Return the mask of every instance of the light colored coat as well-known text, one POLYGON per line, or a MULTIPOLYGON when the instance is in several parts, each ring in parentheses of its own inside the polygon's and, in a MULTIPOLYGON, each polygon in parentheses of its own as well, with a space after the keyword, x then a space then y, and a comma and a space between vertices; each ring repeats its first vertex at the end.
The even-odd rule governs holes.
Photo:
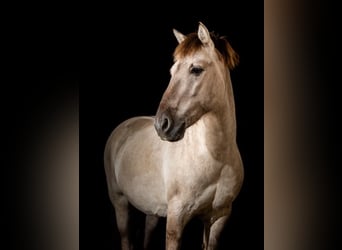
POLYGON ((180 45, 175 52, 175 63, 171 69, 171 79, 160 103, 156 117, 137 117, 129 119, 118 126, 109 137, 105 149, 104 159, 109 195, 115 209, 118 228, 121 235, 122 249, 130 249, 132 245, 128 236, 128 202, 147 215, 144 247, 147 248, 150 234, 157 222, 159 216, 167 217, 166 240, 166 250, 179 249, 182 231, 189 220, 195 216, 200 216, 204 223, 203 249, 215 249, 219 235, 231 211, 232 203, 240 191, 243 180, 243 169, 242 162, 236 141, 236 124, 234 100, 229 71, 236 63, 237 56, 227 42, 225 55, 216 45, 206 27, 201 22, 196 36, 185 36, 174 29, 174 33, 180 45), (199 41, 201 46, 194 46, 190 50, 185 47, 199 41))

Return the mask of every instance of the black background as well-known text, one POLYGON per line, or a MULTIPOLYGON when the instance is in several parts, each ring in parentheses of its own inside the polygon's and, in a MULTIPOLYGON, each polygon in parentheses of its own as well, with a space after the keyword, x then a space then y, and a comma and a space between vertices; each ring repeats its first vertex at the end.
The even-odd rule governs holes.
MULTIPOLYGON (((83 70, 81 75, 80 98, 80 247, 95 249, 119 249, 120 243, 115 221, 114 212, 108 197, 103 164, 103 152, 106 141, 111 132, 119 123, 132 116, 145 115, 154 115, 162 95, 169 81, 169 69, 172 64, 172 54, 177 42, 172 32, 172 27, 185 34, 196 31, 200 20, 209 30, 225 36, 240 56, 241 63, 231 74, 235 97, 238 133, 237 138, 245 169, 245 180, 240 195, 234 203, 232 214, 221 236, 220 249, 248 249, 251 245, 255 249, 263 249, 263 116, 263 1, 253 1, 247 4, 241 3, 230 3, 225 7, 217 7, 212 11, 205 6, 188 11, 182 10, 168 10, 167 6, 137 13, 118 8, 112 13, 90 13, 84 38, 87 44, 81 52, 83 70)), ((201 222, 194 220, 186 227, 183 237, 183 249, 200 249, 202 239, 201 222)), ((162 219, 152 240, 153 249, 163 249, 165 237, 165 220, 162 219)), ((136 242, 142 241, 143 218, 139 212, 133 212, 133 228, 139 228, 135 233, 136 242)), ((148 10, 149 6, 139 6, 148 10)))

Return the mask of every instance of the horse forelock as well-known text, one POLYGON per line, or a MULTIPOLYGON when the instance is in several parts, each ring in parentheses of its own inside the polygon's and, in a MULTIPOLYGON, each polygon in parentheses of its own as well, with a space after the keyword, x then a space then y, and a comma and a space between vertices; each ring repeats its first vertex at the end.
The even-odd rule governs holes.
MULTIPOLYGON (((234 69, 239 62, 239 57, 237 53, 233 49, 225 37, 219 36, 213 32, 211 32, 210 35, 213 42, 218 53, 219 57, 225 64, 229 69, 234 69)), ((176 48, 173 55, 176 61, 183 58, 186 56, 190 56, 201 49, 203 45, 198 36, 195 32, 187 35, 183 42, 180 43, 176 48)))

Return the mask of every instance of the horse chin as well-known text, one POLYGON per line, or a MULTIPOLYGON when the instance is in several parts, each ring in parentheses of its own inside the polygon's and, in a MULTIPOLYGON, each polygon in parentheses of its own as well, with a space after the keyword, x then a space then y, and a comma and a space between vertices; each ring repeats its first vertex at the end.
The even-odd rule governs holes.
POLYGON ((180 134, 176 134, 175 136, 170 136, 162 138, 161 139, 165 141, 172 142, 176 142, 181 140, 182 138, 183 140, 184 134, 184 133, 180 134))
POLYGON ((181 123, 180 125, 175 127, 167 133, 165 134, 161 134, 159 135, 162 140, 172 142, 176 142, 182 140, 184 136, 185 132, 185 123, 181 123))

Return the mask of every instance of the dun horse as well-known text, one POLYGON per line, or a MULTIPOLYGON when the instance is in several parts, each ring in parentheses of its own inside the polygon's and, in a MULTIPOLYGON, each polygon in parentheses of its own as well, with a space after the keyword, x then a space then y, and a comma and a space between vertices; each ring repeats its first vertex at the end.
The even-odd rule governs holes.
POLYGON ((236 126, 235 107, 230 72, 238 62, 238 57, 226 39, 209 32, 203 24, 199 23, 198 31, 185 35, 173 29, 178 45, 174 52, 174 63, 170 71, 171 77, 168 87, 164 93, 155 117, 135 117, 123 122, 112 132, 106 144, 104 156, 105 169, 110 199, 115 209, 117 226, 121 236, 121 245, 123 250, 132 249, 132 243, 128 238, 129 203, 146 214, 144 247, 147 248, 151 233, 156 225, 159 217, 166 217, 166 250, 180 249, 182 232, 187 223, 196 215, 204 222, 203 249, 215 249, 221 232, 231 212, 233 202, 240 190, 243 182, 243 166, 236 140, 236 126))

